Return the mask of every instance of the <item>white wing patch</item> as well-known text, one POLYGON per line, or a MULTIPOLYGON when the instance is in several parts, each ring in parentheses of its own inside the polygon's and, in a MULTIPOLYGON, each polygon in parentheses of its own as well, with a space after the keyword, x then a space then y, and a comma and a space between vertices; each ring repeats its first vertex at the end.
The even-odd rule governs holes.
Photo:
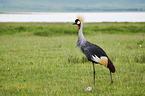
POLYGON ((104 56, 101 56, 100 58, 95 55, 93 57, 93 54, 91 59, 95 62, 99 63, 105 66, 106 68, 108 65, 108 58, 104 56))
POLYGON ((91 59, 96 62, 99 62, 100 60, 100 58, 95 55, 94 57, 93 54, 91 59))

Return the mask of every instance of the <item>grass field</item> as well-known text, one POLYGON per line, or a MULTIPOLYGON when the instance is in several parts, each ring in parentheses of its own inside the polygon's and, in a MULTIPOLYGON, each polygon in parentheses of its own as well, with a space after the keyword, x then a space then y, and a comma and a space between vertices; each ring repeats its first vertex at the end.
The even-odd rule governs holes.
POLYGON ((103 48, 113 62, 116 68, 116 73, 113 74, 114 83, 110 87, 110 77, 109 70, 104 67, 99 65, 95 65, 96 69, 96 84, 93 92, 85 92, 85 89, 90 86, 93 87, 93 71, 91 62, 88 62, 85 57, 81 52, 76 46, 78 30, 76 26, 74 26, 70 23, 0 23, 0 96, 17 96, 15 95, 24 96, 35 96, 39 95, 50 96, 95 96, 97 95, 104 96, 122 95, 127 96, 145 96, 145 23, 126 23, 85 23, 83 31, 84 31, 85 38, 91 42, 96 44, 103 48))

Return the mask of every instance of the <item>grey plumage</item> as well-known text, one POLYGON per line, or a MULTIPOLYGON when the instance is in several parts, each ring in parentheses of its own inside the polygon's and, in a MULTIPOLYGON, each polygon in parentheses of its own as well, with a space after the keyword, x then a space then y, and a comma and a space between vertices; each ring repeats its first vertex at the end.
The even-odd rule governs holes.
MULTIPOLYGON (((80 26, 81 26, 78 34, 78 38, 77 45, 82 51, 88 59, 90 61, 95 62, 93 61, 92 61, 91 57, 92 59, 92 55, 96 55, 100 58, 102 56, 107 56, 108 58, 107 54, 103 51, 103 49, 96 45, 91 43, 85 39, 83 33, 82 34, 83 23, 81 23, 80 26)), ((99 63, 97 62, 96 62, 94 63, 99 63)))
POLYGON ((85 39, 83 33, 82 34, 83 23, 81 23, 81 20, 77 19, 76 18, 74 25, 78 25, 79 32, 78 34, 78 38, 77 45, 82 51, 84 53, 88 60, 92 62, 93 66, 94 82, 94 86, 95 84, 95 70, 94 63, 98 64, 98 63, 105 66, 105 67, 109 68, 110 72, 111 80, 111 84, 113 83, 111 71, 112 72, 114 73, 115 72, 115 68, 112 62, 108 57, 104 50, 100 47, 96 45, 91 43, 85 39))

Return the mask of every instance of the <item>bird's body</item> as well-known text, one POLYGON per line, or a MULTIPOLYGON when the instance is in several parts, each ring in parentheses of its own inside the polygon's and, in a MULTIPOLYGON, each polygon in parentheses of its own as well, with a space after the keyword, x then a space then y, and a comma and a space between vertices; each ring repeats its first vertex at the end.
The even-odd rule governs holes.
POLYGON ((80 48, 87 58, 87 59, 93 63, 94 79, 94 85, 95 83, 95 72, 94 63, 103 65, 107 68, 109 68, 110 72, 111 79, 111 83, 113 82, 112 77, 111 71, 112 72, 114 73, 115 72, 115 68, 113 64, 109 58, 108 57, 105 51, 100 47, 96 45, 91 43, 85 39, 83 34, 82 31, 83 26, 82 19, 80 18, 78 19, 76 19, 74 24, 78 25, 79 33, 78 32, 78 37, 77 46, 80 48))

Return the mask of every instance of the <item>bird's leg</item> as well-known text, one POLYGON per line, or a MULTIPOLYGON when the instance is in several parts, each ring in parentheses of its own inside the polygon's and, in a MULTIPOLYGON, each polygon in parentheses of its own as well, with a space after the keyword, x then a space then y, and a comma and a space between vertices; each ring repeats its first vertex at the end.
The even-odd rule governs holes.
POLYGON ((93 64, 93 68, 94 80, 94 87, 95 85, 95 71, 94 62, 93 64))
POLYGON ((111 81, 110 85, 114 84, 113 83, 112 76, 111 70, 110 73, 111 81))

